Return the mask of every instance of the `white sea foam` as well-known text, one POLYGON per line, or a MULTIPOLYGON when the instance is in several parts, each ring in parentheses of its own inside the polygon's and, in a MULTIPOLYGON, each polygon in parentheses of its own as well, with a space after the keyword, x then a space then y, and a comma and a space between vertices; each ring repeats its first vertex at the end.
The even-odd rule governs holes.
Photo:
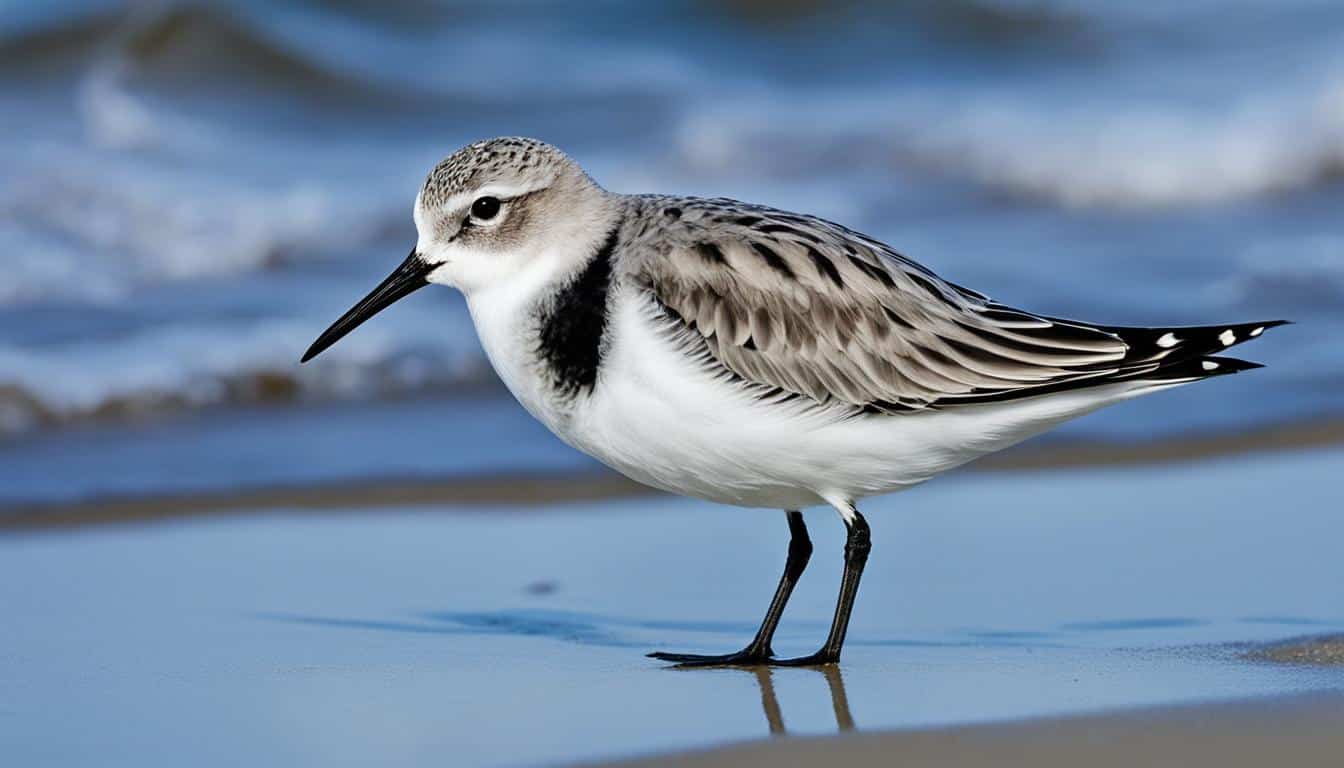
POLYGON ((153 144, 157 136, 155 122, 150 110, 131 94, 123 82, 127 68, 124 61, 115 58, 91 68, 80 84, 78 92, 78 104, 88 136, 94 143, 105 148, 122 149, 144 148, 153 144))
POLYGON ((110 300, 145 285, 163 281, 227 276, 270 267, 297 258, 316 258, 336 247, 344 249, 371 241, 381 224, 378 216, 344 207, 325 187, 300 182, 264 189, 163 177, 142 171, 121 173, 113 166, 103 166, 96 175, 71 168, 52 168, 20 175, 0 193, 0 237, 8 247, 6 280, 0 282, 0 306, 46 298, 110 300))

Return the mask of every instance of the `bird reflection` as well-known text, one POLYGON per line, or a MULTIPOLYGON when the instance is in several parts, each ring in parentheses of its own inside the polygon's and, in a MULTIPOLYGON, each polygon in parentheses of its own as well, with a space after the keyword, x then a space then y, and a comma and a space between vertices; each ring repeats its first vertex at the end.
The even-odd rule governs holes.
MULTIPOLYGON (((761 693, 762 706, 770 734, 774 736, 786 735, 787 731, 774 685, 773 669, 767 666, 760 666, 751 668, 761 693)), ((855 725, 850 710, 842 674, 838 665, 828 664, 817 669, 826 680, 838 731, 843 732, 854 731, 855 725)))

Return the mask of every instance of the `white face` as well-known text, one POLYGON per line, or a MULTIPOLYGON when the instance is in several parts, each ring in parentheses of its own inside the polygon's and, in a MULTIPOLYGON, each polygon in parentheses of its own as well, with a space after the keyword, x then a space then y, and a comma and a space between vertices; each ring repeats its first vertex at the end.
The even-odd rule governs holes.
POLYGON ((418 195, 413 215, 417 231, 416 253, 433 269, 426 275, 430 282, 451 286, 466 292, 496 284, 521 271, 528 259, 528 248, 537 233, 538 197, 550 187, 550 179, 532 185, 491 183, 457 194, 435 207, 426 207, 422 195, 418 195))
POLYGON ((417 245, 397 270, 321 335, 302 359, 311 359, 359 325, 400 298, 431 282, 451 286, 470 296, 501 286, 524 294, 540 290, 550 279, 592 253, 592 240, 608 231, 614 211, 605 193, 575 165, 567 161, 496 166, 467 175, 468 181, 451 180, 462 187, 426 194, 429 184, 417 196, 413 217, 417 232, 417 245))
POLYGON ((440 206, 427 210, 420 195, 415 196, 415 252, 433 268, 427 275, 428 281, 466 291, 499 281, 521 268, 521 253, 516 240, 517 228, 511 220, 520 208, 520 196, 532 191, 489 185, 455 196, 440 206))

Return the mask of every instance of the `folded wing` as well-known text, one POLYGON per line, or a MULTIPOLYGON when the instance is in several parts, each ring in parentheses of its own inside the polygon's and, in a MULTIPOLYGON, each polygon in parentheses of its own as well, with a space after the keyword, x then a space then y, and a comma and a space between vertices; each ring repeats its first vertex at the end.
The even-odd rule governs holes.
POLYGON ((745 381, 827 403, 836 402, 869 410, 896 412, 1020 397, 1146 375, 1222 346, 1210 332, 1209 345, 1189 343, 1197 334, 1171 345, 1163 334, 1182 330, 1108 328, 1037 315, 1001 305, 980 294, 951 284, 878 242, 827 221, 729 201, 684 202, 666 205, 656 251, 639 260, 635 276, 654 295, 675 328, 698 337, 713 360, 745 381))

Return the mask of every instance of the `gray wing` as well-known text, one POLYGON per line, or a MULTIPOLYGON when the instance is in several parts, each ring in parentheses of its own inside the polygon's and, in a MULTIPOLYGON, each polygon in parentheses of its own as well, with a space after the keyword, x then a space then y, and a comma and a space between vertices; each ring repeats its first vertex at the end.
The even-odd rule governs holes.
POLYGON ((674 326, 702 347, 717 363, 748 382, 808 397, 820 403, 836 402, 885 412, 1023 396, 1150 370, 1158 364, 1126 357, 1131 349, 1116 331, 1039 316, 1000 305, 984 296, 945 281, 878 242, 830 222, 727 200, 649 199, 644 215, 656 223, 637 235, 632 275, 659 303, 674 326))

